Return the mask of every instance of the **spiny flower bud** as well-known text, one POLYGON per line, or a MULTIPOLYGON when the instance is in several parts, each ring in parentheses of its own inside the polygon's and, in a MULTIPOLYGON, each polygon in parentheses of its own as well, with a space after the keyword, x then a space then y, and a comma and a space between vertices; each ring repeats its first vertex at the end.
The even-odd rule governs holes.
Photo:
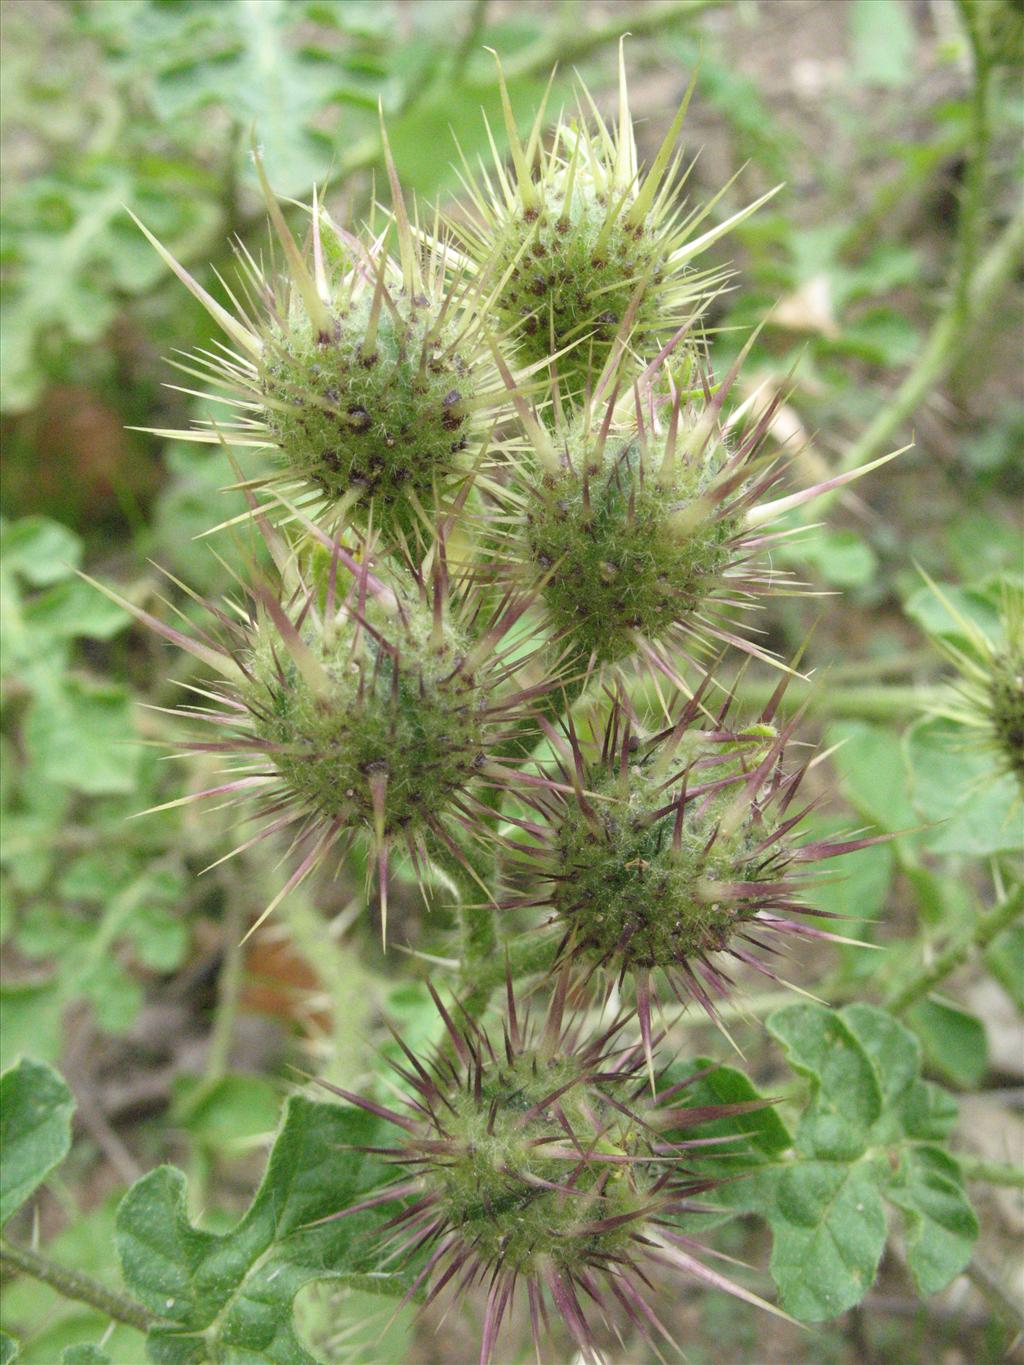
POLYGON ((489 617, 477 591, 450 589, 442 541, 432 548, 427 569, 414 566, 390 588, 374 575, 368 547, 360 560, 305 519, 299 520, 318 548, 319 564, 301 563, 262 518, 259 523, 286 586, 283 599, 263 585, 247 589, 248 611, 233 616, 207 603, 221 630, 188 637, 128 603, 126 609, 220 674, 221 683, 202 694, 213 702, 174 713, 226 731, 226 738, 183 743, 175 748, 220 754, 231 766, 223 781, 182 801, 219 797, 243 803, 257 797, 255 817, 266 823, 245 845, 290 829, 301 861, 263 915, 337 850, 335 846, 363 834, 373 843, 385 929, 388 858, 395 847, 404 847, 422 881, 431 862, 455 860, 468 868, 467 841, 485 837, 480 787, 508 781, 548 783, 491 758, 490 751, 525 717, 525 701, 559 679, 557 660, 547 683, 523 693, 511 679, 524 654, 522 638, 509 647, 506 638, 529 604, 508 596, 489 617))
POLYGON ((519 337, 521 360, 534 364, 567 347, 573 348, 560 362, 569 393, 579 396, 589 376, 602 369, 625 317, 630 313, 638 349, 676 330, 686 318, 701 311, 722 276, 693 272, 690 264, 701 253, 765 202, 769 194, 717 225, 695 235, 721 197, 685 216, 674 205, 679 156, 672 156, 693 88, 692 82, 647 174, 639 174, 622 51, 620 47, 618 123, 610 131, 584 87, 579 122, 558 121, 547 151, 542 144, 546 101, 541 105, 524 145, 517 129, 500 65, 499 74, 505 122, 513 160, 513 174, 496 165, 494 181, 484 167, 478 180, 466 165, 463 178, 476 211, 476 223, 456 225, 470 260, 503 281, 495 299, 495 312, 505 327, 519 337))
POLYGON ((146 232, 160 253, 241 350, 239 354, 200 356, 204 371, 189 370, 224 390, 244 415, 177 436, 235 447, 276 447, 281 468, 277 475, 250 480, 248 487, 268 485, 340 525, 351 515, 389 536, 420 534, 471 469, 470 449, 487 409, 502 401, 489 353, 467 308, 477 284, 457 279, 447 284, 446 248, 435 232, 431 246, 409 220, 390 152, 386 151, 400 261, 394 262, 382 245, 386 233, 365 242, 336 228, 313 196, 310 261, 294 242, 257 159, 268 211, 283 250, 288 275, 271 277, 242 249, 241 264, 247 307, 237 318, 228 313, 146 232), (337 240, 325 251, 324 228, 337 240))
MULTIPOLYGON (((580 411, 566 413, 557 376, 552 382, 551 403, 555 416, 551 432, 519 394, 511 393, 527 434, 525 450, 513 444, 507 449, 513 477, 491 491, 506 506, 511 529, 501 551, 538 591, 555 638, 570 644, 582 667, 615 664, 639 651, 647 664, 677 682, 670 658, 677 648, 692 652, 709 639, 734 644, 764 658, 763 650, 733 634, 724 620, 722 608, 749 606, 774 587, 779 575, 758 561, 778 537, 762 528, 778 514, 868 471, 873 464, 770 503, 762 500, 783 476, 783 462, 763 459, 761 449, 779 399, 775 399, 752 425, 741 427, 742 410, 727 420, 722 412, 747 348, 721 383, 688 362, 674 374, 669 361, 683 333, 679 333, 620 399, 615 381, 618 355, 613 353, 591 397, 580 411)), ((499 359, 508 387, 514 381, 499 359)))
POLYGON ((729 727, 729 699, 707 729, 701 725, 708 674, 672 726, 653 736, 641 736, 626 701, 617 698, 595 740, 582 743, 572 722, 562 736, 551 728, 563 782, 529 798, 544 820, 529 827, 539 845, 520 873, 526 895, 510 897, 509 906, 549 908, 561 935, 555 964, 576 964, 587 979, 600 971, 608 983, 631 979, 644 1041, 650 1056, 650 1014, 655 975, 664 976, 679 999, 694 998, 715 1018, 715 1001, 724 997, 731 983, 717 957, 722 954, 778 980, 775 972, 754 954, 766 933, 832 939, 836 936, 788 916, 824 916, 803 901, 807 865, 867 846, 877 838, 800 842, 796 829, 807 808, 790 813, 807 765, 787 772, 782 759, 795 722, 778 732, 774 720, 785 682, 753 725, 729 727))
POLYGON ((691 1251, 699 1250, 676 1223, 715 1182, 693 1170, 705 1138, 694 1145, 679 1135, 710 1121, 759 1107, 762 1101, 688 1109, 683 1096, 692 1076, 651 1096, 639 1074, 644 1066, 641 1048, 616 1044, 629 1015, 618 1018, 598 1036, 585 1038, 580 1019, 564 1019, 567 978, 562 975, 541 1028, 520 1017, 509 980, 501 1046, 466 1015, 456 1020, 430 988, 446 1029, 445 1047, 424 1063, 394 1034, 407 1064, 393 1066, 408 1094, 403 1113, 328 1085, 335 1094, 403 1130, 402 1144, 380 1151, 409 1172, 360 1205, 338 1212, 336 1219, 401 1198, 407 1205, 384 1226, 394 1231, 389 1261, 428 1248, 428 1258, 409 1291, 409 1298, 425 1285, 428 1304, 454 1281, 457 1294, 478 1283, 488 1286, 480 1365, 495 1361, 497 1336, 518 1286, 525 1286, 537 1353, 550 1300, 587 1362, 599 1359, 583 1304, 615 1300, 645 1337, 666 1333, 644 1298, 648 1265, 666 1265, 761 1306, 769 1306, 705 1266, 691 1251))
POLYGON ((964 728, 970 736, 971 747, 979 747, 990 755, 995 771, 1015 779, 1024 797, 1024 585, 1009 577, 1003 581, 998 627, 987 633, 978 622, 960 611, 952 600, 928 579, 931 589, 955 622, 965 642, 964 647, 940 635, 933 638, 938 648, 959 673, 948 694, 931 708, 933 714, 964 728))

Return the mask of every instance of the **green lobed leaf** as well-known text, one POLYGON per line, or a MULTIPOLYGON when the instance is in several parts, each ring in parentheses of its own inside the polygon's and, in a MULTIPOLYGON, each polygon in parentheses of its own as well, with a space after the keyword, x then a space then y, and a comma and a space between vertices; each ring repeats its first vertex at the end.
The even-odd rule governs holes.
POLYGON ((907 1262, 919 1293, 926 1294, 938 1292, 963 1270, 969 1260, 979 1229, 977 1219, 964 1193, 959 1168, 955 1159, 938 1147, 920 1146, 904 1151, 896 1178, 887 1191, 887 1198, 903 1210, 905 1215, 907 1262))
POLYGON ((882 1101, 879 1083, 869 1061, 841 1017, 813 1004, 800 1004, 776 1012, 770 1016, 766 1026, 784 1047, 790 1067, 811 1080, 811 1101, 796 1134, 796 1148, 806 1155, 851 1161, 865 1152, 871 1127, 881 1114, 882 1101))
POLYGON ((106 1351, 93 1344, 87 1343, 82 1343, 67 1347, 62 1353, 60 1359, 60 1365, 113 1365, 111 1358, 106 1351))
POLYGON ((724 1190, 724 1200, 733 1206, 762 1214, 774 1234, 771 1268, 784 1308, 806 1322, 834 1317, 860 1301, 874 1280, 887 1238, 885 1202, 901 1210, 905 1220, 910 1267, 922 1292, 936 1292, 964 1268, 978 1230, 954 1160, 933 1144, 949 1135, 957 1110, 949 1095, 920 1077, 921 1047, 912 1033, 883 1009, 857 1003, 837 1012, 812 1004, 794 1004, 770 1016, 766 1026, 784 1047, 790 1065, 810 1081, 810 1097, 794 1133, 793 1156, 766 1164, 724 1190))
POLYGON ((894 744, 890 730, 863 722, 840 722, 828 727, 826 738, 828 745, 841 745, 833 758, 844 793, 855 807, 885 830, 894 832, 913 828, 919 824, 919 818, 907 795, 907 776, 899 746, 894 744))
POLYGON ((809 566, 828 584, 842 588, 865 587, 874 578, 878 565, 877 557, 869 544, 858 534, 850 530, 817 527, 791 540, 781 542, 776 554, 781 562, 809 566))
POLYGON ((139 745, 132 742, 133 731, 132 708, 127 690, 118 684, 94 684, 72 676, 39 691, 34 698, 25 723, 25 742, 43 778, 87 795, 125 794, 134 790, 139 762, 139 745))
POLYGON ((878 1187, 885 1162, 878 1157, 850 1164, 809 1161, 784 1170, 776 1183, 771 1220, 774 1237, 770 1267, 786 1310, 804 1321, 822 1321, 836 1316, 861 1300, 873 1283, 886 1240, 886 1219, 878 1187))
POLYGON ((69 578, 80 564, 82 555, 82 542, 76 534, 58 522, 43 516, 24 517, 13 523, 3 525, 0 540, 0 555, 6 568, 20 575, 34 587, 45 587, 69 578))
POLYGON ((935 853, 956 853, 976 857, 1024 847, 1024 822, 1020 817, 1020 795, 1012 776, 994 773, 992 756, 969 732, 942 717, 915 721, 905 736, 904 745, 911 774, 913 799, 921 818, 937 826, 927 836, 928 847, 935 853))
POLYGON ((929 1068, 960 1089, 975 1089, 984 1077, 988 1064, 988 1051, 985 1027, 975 1015, 946 1002, 930 999, 919 1002, 909 1012, 906 1019, 920 1038, 929 1068))
MULTIPOLYGON (((693 1070, 714 1069, 686 1090, 686 1103, 701 1106, 709 1104, 730 1104, 762 1099, 762 1094, 748 1077, 736 1068, 716 1064, 711 1058, 699 1057, 694 1059, 693 1070)), ((703 1125, 700 1132, 709 1136, 744 1133, 755 1148, 769 1155, 786 1150, 792 1144, 792 1138, 776 1107, 769 1105, 761 1109, 703 1125)))
POLYGON ((0 1331, 0 1365, 10 1365, 17 1357, 19 1353, 18 1343, 9 1335, 6 1332, 0 1331))
MULTIPOLYGON (((263 1180, 247 1213, 229 1234, 215 1234, 197 1229, 187 1218, 185 1176, 174 1168, 160 1167, 131 1187, 117 1213, 117 1244, 126 1285, 137 1298, 169 1322, 151 1331, 148 1341, 150 1359, 159 1365, 240 1364, 314 1365, 292 1326, 293 1299, 300 1288, 311 1281, 354 1273, 375 1274, 376 1247, 368 1232, 387 1214, 378 1209, 319 1224, 383 1182, 390 1172, 378 1161, 353 1149, 374 1143, 380 1124, 360 1111, 294 1096, 289 1102, 263 1180)), ((400 1277, 383 1271, 380 1278, 400 1281, 400 1277)))
POLYGON ((4 1224, 34 1192, 48 1175, 66 1156, 71 1144, 71 1119, 75 1106, 71 1093, 63 1079, 50 1066, 24 1057, 0 1077, 0 1147, 4 1155, 0 1167, 0 1225, 4 1224))
POLYGON ((1024 924, 1016 923, 995 938, 985 952, 985 961, 991 973, 1011 998, 1018 1010, 1024 1013, 1024 924))

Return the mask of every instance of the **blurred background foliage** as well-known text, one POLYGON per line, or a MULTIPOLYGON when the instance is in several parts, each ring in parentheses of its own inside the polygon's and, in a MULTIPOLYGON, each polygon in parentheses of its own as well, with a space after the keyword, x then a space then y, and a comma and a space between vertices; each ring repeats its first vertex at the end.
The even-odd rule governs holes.
MULTIPOLYGON (((930 639, 962 630, 922 584, 920 565, 991 635, 1005 575, 1021 573, 1024 407, 1020 368, 1020 0, 640 0, 4 0, 3 15, 3 544, 0 569, 3 621, 3 1065, 24 1050, 61 1064, 79 1099, 80 1144, 37 1210, 55 1252, 102 1278, 110 1273, 109 1224, 117 1191, 161 1158, 186 1163, 209 1227, 224 1227, 246 1203, 292 1062, 358 1081, 385 1011, 413 1045, 432 1028, 423 985, 379 952, 353 876, 300 893, 243 952, 237 941, 266 900, 273 856, 260 848, 199 878, 233 836, 217 812, 130 816, 205 785, 201 765, 168 762, 152 743, 168 736, 159 708, 176 698, 189 668, 74 574, 83 566, 139 603, 192 604, 151 562, 205 594, 226 591, 240 548, 231 534, 196 539, 240 509, 219 453, 146 434, 202 416, 201 402, 171 386, 165 356, 209 344, 210 324, 127 219, 128 205, 215 294, 232 271, 231 237, 258 251, 268 240, 248 148, 257 140, 277 192, 302 201, 317 183, 337 221, 361 218, 382 175, 377 105, 384 106, 400 176, 423 200, 455 206, 455 137, 468 159, 487 149, 483 109, 503 147, 491 46, 502 55, 516 112, 531 116, 556 61, 553 104, 572 101, 575 69, 610 108, 616 40, 624 29, 641 148, 655 148, 698 60, 702 68, 684 139, 698 159, 686 193, 701 201, 740 171, 716 212, 724 216, 779 181, 785 189, 715 253, 738 272, 712 312, 715 365, 724 366, 765 311, 773 310, 744 373, 745 390, 788 391, 772 435, 794 448, 798 476, 866 459, 865 430, 896 406, 888 447, 914 438, 914 450, 843 499, 782 556, 822 596, 783 598, 762 623, 766 642, 787 657, 807 636, 818 685, 789 693, 810 706, 804 728, 834 749, 817 776, 823 830, 861 824, 908 834, 857 854, 819 898, 887 955, 850 948, 805 954, 789 973, 828 999, 887 998, 935 947, 963 935, 1019 874, 1022 833, 1010 782, 992 782, 969 747, 952 748, 921 713, 944 673, 930 639)), ((909 1319, 897 1255, 870 1311, 809 1334, 755 1321, 706 1295, 679 1304, 690 1361, 928 1359, 997 1360, 1006 1337, 997 1319, 960 1295, 909 1319)), ((969 1095, 960 1142, 1004 1161, 1020 1138, 1022 933, 1018 925, 987 946, 985 962, 951 979, 947 1000, 907 1007, 932 1075, 969 1095)), ((8 1300, 30 1365, 52 1365, 63 1345, 95 1337, 97 1317, 22 1282, 8 1300)), ((339 1359, 382 1359, 360 1323, 366 1302, 309 1293, 307 1336, 339 1359)), ((440 1342, 402 1319, 389 1330, 388 1360, 462 1359, 457 1325, 440 1342)), ((443 955, 450 921, 442 905, 427 919, 399 897, 395 941, 443 955)), ((1004 1263, 1021 1214, 995 1203, 986 1255, 1004 1263)), ((133 1335, 120 1327, 106 1348, 132 1363, 133 1335)), ((751 671, 741 692, 753 704, 774 681, 751 671)), ((750 1029, 752 1062, 770 1079, 772 1060, 750 1029)))

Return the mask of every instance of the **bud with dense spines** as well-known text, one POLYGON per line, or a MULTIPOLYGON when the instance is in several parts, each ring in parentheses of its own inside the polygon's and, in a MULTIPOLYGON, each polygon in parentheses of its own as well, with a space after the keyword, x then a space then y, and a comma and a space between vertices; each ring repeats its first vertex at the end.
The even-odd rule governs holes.
POLYGON ((548 1327, 547 1305, 552 1304, 587 1362, 599 1361, 588 1313, 619 1307, 650 1343, 657 1334, 671 1340, 646 1300, 650 1268, 665 1266, 763 1307, 771 1307, 709 1268, 693 1252, 701 1249, 679 1230, 679 1221, 717 1181, 699 1171, 700 1152, 709 1139, 688 1140, 687 1130, 762 1106, 764 1101, 687 1108, 684 1093, 693 1076, 648 1095, 642 1048, 618 1042, 628 1015, 588 1038, 581 1018, 565 1018, 566 977, 558 982, 543 1024, 535 1029, 521 1011, 509 980, 501 1043, 468 1017, 448 1010, 432 990, 447 1035, 433 1059, 420 1060, 395 1033, 404 1062, 392 1064, 407 1095, 402 1112, 328 1085, 335 1094, 402 1130, 400 1144, 374 1151, 407 1168, 395 1183, 334 1217, 343 1218, 367 1208, 402 1200, 405 1206, 383 1226, 392 1234, 388 1260, 428 1253, 408 1295, 423 1289, 429 1304, 449 1285, 457 1296, 478 1284, 487 1288, 480 1365, 497 1361, 496 1342, 517 1288, 525 1288, 536 1349, 548 1327))
POLYGON ((371 522, 385 538, 421 535, 437 509, 451 503, 460 484, 468 478, 492 411, 507 402, 480 331, 487 304, 476 297, 486 280, 451 271, 447 247, 439 232, 424 234, 409 220, 388 150, 398 261, 385 250, 388 231, 359 238, 338 228, 313 196, 308 258, 295 243, 257 161, 269 214, 286 259, 284 274, 268 273, 240 247, 243 300, 234 316, 215 302, 148 232, 149 239, 238 347, 240 352, 207 352, 182 369, 214 385, 213 399, 233 404, 224 420, 172 435, 234 447, 269 447, 277 452, 278 471, 250 480, 249 487, 282 488, 306 510, 334 524, 353 518, 361 525, 371 522))
POLYGON ((1007 577, 1002 584, 998 625, 987 632, 977 621, 960 611, 952 600, 928 579, 931 588, 955 622, 964 645, 938 634, 933 639, 940 651, 959 673, 948 692, 930 708, 933 714, 962 727, 971 748, 980 748, 990 757, 995 773, 1013 777, 1024 797, 1024 587, 1019 580, 1007 577))
POLYGON ((808 765, 787 769, 783 760, 794 722, 778 731, 774 721, 784 682, 753 724, 729 724, 730 699, 712 716, 704 704, 712 680, 708 674, 671 726, 656 734, 642 734, 625 699, 618 697, 590 740, 581 740, 575 725, 550 733, 558 752, 561 783, 528 798, 542 818, 531 826, 536 848, 514 875, 523 893, 510 896, 509 905, 547 910, 561 934, 555 964, 573 964, 587 979, 599 973, 608 984, 629 982, 634 991, 645 1042, 650 1046, 650 1010, 657 979, 666 980, 679 1000, 695 999, 716 1018, 715 1002, 726 995, 731 981, 722 965, 723 956, 779 979, 756 954, 764 935, 789 934, 818 938, 837 937, 802 920, 825 915, 805 902, 809 865, 869 845, 875 838, 801 841, 798 825, 809 808, 791 810, 808 765))
POLYGON ((176 749, 221 754, 229 767, 223 780, 183 801, 219 797, 246 807, 255 800, 252 818, 266 822, 242 847, 285 830, 293 833, 299 864, 265 913, 343 844, 361 836, 372 843, 385 923, 388 864, 393 849, 404 850, 422 881, 432 861, 473 865, 468 852, 474 842, 488 838, 486 788, 506 781, 548 783, 491 758, 511 729, 524 722, 528 700, 559 681, 558 660, 552 661, 546 682, 522 692, 513 676, 526 657, 522 638, 507 639, 528 606, 528 598, 507 596, 490 612, 476 588, 449 584, 442 541, 434 545, 425 568, 412 562, 387 585, 374 573, 372 550, 364 545, 360 559, 308 521, 302 521, 316 551, 297 557, 260 517, 286 588, 247 587, 246 611, 232 615, 207 603, 219 631, 188 636, 124 601, 126 609, 221 675, 202 695, 210 704, 182 708, 174 714, 216 727, 223 737, 183 742, 176 749))
POLYGON ((506 453, 513 477, 490 486, 505 515, 497 555, 540 594, 554 638, 569 644, 582 669, 616 664, 639 652, 647 663, 676 682, 672 653, 694 654, 715 641, 737 645, 753 655, 767 657, 756 644, 736 636, 726 618, 727 609, 751 607, 768 593, 785 590, 786 576, 772 568, 764 555, 780 536, 769 528, 776 515, 864 474, 884 460, 773 501, 766 497, 785 475, 784 458, 762 452, 780 398, 776 396, 755 420, 745 424, 743 410, 726 417, 724 407, 751 343, 720 382, 691 358, 678 365, 679 333, 623 394, 618 381, 618 357, 628 338, 624 332, 592 394, 579 410, 566 406, 557 374, 550 386, 551 428, 515 392, 512 374, 499 362, 526 431, 525 441, 510 443, 506 453))
POLYGON ((684 215, 676 205, 679 158, 674 149, 693 88, 692 83, 648 172, 639 172, 623 59, 620 51, 618 121, 611 131, 584 87, 578 120, 559 119, 546 151, 542 140, 546 103, 541 105, 524 145, 517 128, 499 62, 505 123, 514 162, 511 175, 496 161, 492 175, 482 166, 479 178, 464 164, 463 180, 476 212, 476 220, 454 225, 470 260, 505 281, 493 302, 503 327, 515 332, 523 362, 536 363, 571 346, 561 365, 568 394, 580 398, 588 381, 602 369, 628 313, 638 349, 655 346, 703 308, 723 279, 721 272, 697 272, 691 268, 696 257, 765 202, 768 195, 697 235, 722 194, 703 208, 684 215))

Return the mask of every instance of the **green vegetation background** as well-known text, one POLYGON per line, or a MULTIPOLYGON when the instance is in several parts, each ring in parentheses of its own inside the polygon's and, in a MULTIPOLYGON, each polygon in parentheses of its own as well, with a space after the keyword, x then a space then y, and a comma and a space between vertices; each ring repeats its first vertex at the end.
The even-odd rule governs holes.
MULTIPOLYGON (((486 149, 481 107, 497 129, 500 106, 487 44, 501 52, 518 114, 531 115, 556 60, 555 103, 572 101, 576 66, 605 106, 613 95, 615 41, 624 29, 641 147, 655 147, 698 59, 702 73, 684 138, 700 157, 688 193, 702 199, 744 167, 719 209, 723 215, 781 180, 787 188, 716 253, 740 272, 714 314, 716 364, 727 363, 748 327, 775 306, 744 379, 778 388, 801 362, 775 434, 799 447, 796 478, 866 457, 864 435, 920 375, 884 442, 915 449, 840 502, 784 558, 817 591, 843 595, 785 599, 763 623, 767 642, 787 656, 817 622, 808 657, 823 683, 811 695, 808 731, 839 747, 817 785, 839 784, 821 825, 926 830, 859 853, 826 896, 859 936, 887 945, 886 959, 854 949, 806 955, 789 974, 830 1001, 877 998, 992 900, 1021 841, 1004 787, 976 783, 977 757, 943 750, 916 715, 943 668, 927 637, 953 629, 921 587, 920 564, 978 621, 992 622, 998 574, 1020 571, 1023 412, 1014 263, 992 257, 1020 217, 1021 83, 1012 65, 990 84, 981 149, 970 52, 952 0, 649 1, 635 5, 578 0, 7 0, 3 5, 3 544, 0 573, 3 638, 3 1067, 23 1052, 60 1065, 79 1101, 73 1155, 35 1207, 52 1251, 103 1279, 113 1274, 112 1211, 126 1184, 164 1158, 188 1168, 194 1206, 212 1230, 229 1226, 252 1195, 292 1064, 359 1081, 386 1012, 413 1042, 432 1028, 425 993, 396 954, 384 961, 358 901, 359 874, 298 897, 244 956, 232 947, 266 900, 275 857, 262 850, 199 878, 233 837, 226 815, 175 810, 128 823, 128 816, 202 786, 202 774, 148 745, 168 733, 154 707, 175 703, 186 666, 73 574, 82 565, 141 604, 166 593, 191 610, 149 561, 207 594, 228 589, 233 537, 196 538, 240 509, 219 454, 136 430, 187 426, 204 404, 178 388, 164 357, 208 344, 211 326, 127 219, 129 205, 215 293, 235 234, 257 251, 268 240, 247 149, 255 135, 277 192, 302 200, 317 181, 337 218, 364 213, 381 167, 376 108, 381 99, 402 181, 427 201, 458 197, 452 133, 470 159, 486 149), (980 155, 983 176, 969 235, 961 217, 980 155)), ((907 1279, 896 1260, 866 1311, 807 1337, 704 1297, 678 1306, 690 1361, 932 1359, 938 1346, 995 1361, 1003 1338, 995 1320, 961 1298, 909 1317, 907 1279)), ((955 979, 948 1004, 919 1009, 914 1022, 930 1074, 980 1104, 965 1143, 983 1156, 1008 1159, 1001 1107, 985 1096, 1023 1083, 1010 992, 1019 995, 1020 936, 1003 936, 989 951, 990 980, 955 979)), ((341 1359, 460 1360, 469 1348, 457 1324, 439 1338, 400 1319, 383 1345, 360 1345, 365 1302, 310 1294, 303 1319, 309 1339, 341 1359)), ((63 1345, 97 1339, 100 1318, 22 1280, 9 1289, 5 1314, 23 1336, 25 1365, 53 1365, 63 1345)), ((424 922, 413 896, 398 896, 395 941, 443 953, 445 911, 424 922)), ((993 1203, 981 1249, 996 1264, 1005 1257, 1013 1218, 993 1203)), ((119 1327, 106 1348, 131 1365, 139 1338, 119 1327)), ((771 1057, 751 1027, 751 1056, 770 1080, 771 1057)), ((763 1250, 737 1236, 726 1248, 764 1265, 763 1250)), ((770 683, 753 673, 742 684, 753 701, 770 683)))

